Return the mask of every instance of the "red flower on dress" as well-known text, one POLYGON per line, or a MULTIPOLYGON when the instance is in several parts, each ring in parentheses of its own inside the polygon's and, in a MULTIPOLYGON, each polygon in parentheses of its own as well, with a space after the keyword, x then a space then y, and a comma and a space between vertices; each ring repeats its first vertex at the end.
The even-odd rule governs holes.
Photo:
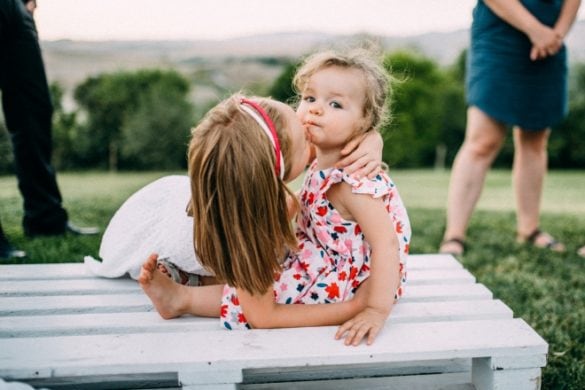
POLYGON ((301 274, 297 273, 293 275, 293 278, 297 280, 300 280, 301 278, 301 274))
POLYGON ((317 214, 320 216, 325 216, 327 214, 328 210, 327 206, 321 206, 317 208, 317 214))
POLYGON ((334 229, 335 232, 340 233, 346 233, 347 231, 347 229, 343 226, 335 226, 334 229))
POLYGON ((334 282, 333 282, 325 288, 325 290, 328 294, 328 299, 329 299, 339 298, 339 286, 334 282))
POLYGON ((223 317, 227 316, 228 309, 228 305, 221 305, 220 312, 220 316, 223 317))
POLYGON ((241 323, 246 323, 247 321, 243 313, 239 313, 238 316, 238 322, 241 323))
POLYGON ((340 272, 338 276, 338 280, 343 281, 345 281, 347 278, 347 273, 345 271, 341 271, 343 272, 340 272))
POLYGON ((401 222, 400 222, 396 224, 396 229, 395 227, 396 233, 401 234, 403 232, 402 227, 403 227, 401 222))
POLYGON ((360 225, 356 225, 354 230, 354 234, 357 236, 361 234, 362 231, 360 225))
POLYGON ((232 295, 231 300, 231 301, 233 305, 238 306, 239 304, 239 300, 237 296, 236 295, 232 295))

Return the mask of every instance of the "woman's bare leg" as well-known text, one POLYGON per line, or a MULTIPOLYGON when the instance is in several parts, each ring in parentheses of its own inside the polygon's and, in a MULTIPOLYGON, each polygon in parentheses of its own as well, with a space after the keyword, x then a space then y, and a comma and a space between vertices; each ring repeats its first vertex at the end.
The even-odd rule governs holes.
POLYGON ((532 233, 539 227, 540 208, 544 178, 546 174, 548 161, 547 146, 550 130, 548 129, 536 132, 529 131, 525 131, 519 128, 514 128, 514 139, 515 149, 513 171, 513 176, 517 216, 517 231, 520 236, 526 237, 532 233))
MULTIPOLYGON (((464 241, 468 224, 482 191, 486 175, 501 147, 505 138, 505 126, 494 120, 476 107, 471 106, 467 112, 466 138, 458 153, 453 165, 450 182, 447 207, 447 221, 444 236, 445 241, 456 238, 464 241)), ((440 252, 460 254, 461 244, 451 241, 441 246, 440 252)))
POLYGON ((157 266, 157 255, 153 254, 146 261, 143 265, 141 271, 138 281, 144 291, 151 300, 156 309, 163 318, 168 319, 174 318, 186 314, 209 317, 219 317, 223 285, 215 285, 196 287, 184 286, 173 281, 165 274, 160 271, 157 266))
MULTIPOLYGON (((533 234, 539 228, 540 216, 540 210, 544 179, 547 173, 548 157, 547 146, 550 132, 548 128, 541 131, 527 131, 520 128, 514 128, 514 134, 515 152, 514 157, 513 176, 517 216, 517 232, 519 241, 524 241, 533 234)), ((538 247, 549 247, 552 251, 565 252, 565 246, 557 242, 547 233, 543 232, 534 236, 532 243, 538 247)))

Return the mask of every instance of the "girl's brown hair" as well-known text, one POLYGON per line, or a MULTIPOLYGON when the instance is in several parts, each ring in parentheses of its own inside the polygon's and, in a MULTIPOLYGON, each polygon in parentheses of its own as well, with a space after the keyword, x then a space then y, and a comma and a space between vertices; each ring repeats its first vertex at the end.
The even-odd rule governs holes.
POLYGON ((364 77, 366 95, 363 110, 363 116, 366 120, 367 125, 359 133, 364 133, 371 130, 379 130, 389 119, 389 107, 391 95, 391 79, 388 73, 377 60, 372 50, 356 48, 345 52, 325 51, 316 53, 306 58, 297 71, 293 80, 293 85, 296 93, 301 94, 312 76, 319 71, 334 66, 349 69, 355 69, 361 72, 364 77))
MULTIPOLYGON (((252 293, 265 293, 273 284, 275 272, 280 271, 280 263, 289 249, 296 248, 296 240, 286 212, 286 196, 290 193, 286 185, 275 173, 275 152, 270 140, 250 114, 242 110, 240 102, 243 96, 236 94, 223 101, 210 111, 193 131, 189 147, 188 158, 192 197, 190 209, 194 219, 194 243, 195 251, 202 265, 213 272, 219 281, 252 293)), ((273 121, 280 141, 285 163, 285 179, 290 171, 291 138, 286 130, 287 123, 278 102, 262 98, 249 98, 260 105, 273 121)))

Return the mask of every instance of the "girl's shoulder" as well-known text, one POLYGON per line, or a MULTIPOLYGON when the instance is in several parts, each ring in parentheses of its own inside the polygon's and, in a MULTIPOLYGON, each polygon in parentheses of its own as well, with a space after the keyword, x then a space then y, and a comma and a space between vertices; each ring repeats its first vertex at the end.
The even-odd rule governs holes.
POLYGON ((345 173, 343 169, 333 168, 328 170, 316 171, 312 174, 316 177, 316 181, 320 182, 320 192, 325 192, 334 185, 340 183, 345 183, 351 187, 352 193, 357 194, 367 194, 372 195, 375 199, 389 194, 395 189, 395 185, 389 176, 384 171, 372 179, 365 177, 358 180, 345 173))

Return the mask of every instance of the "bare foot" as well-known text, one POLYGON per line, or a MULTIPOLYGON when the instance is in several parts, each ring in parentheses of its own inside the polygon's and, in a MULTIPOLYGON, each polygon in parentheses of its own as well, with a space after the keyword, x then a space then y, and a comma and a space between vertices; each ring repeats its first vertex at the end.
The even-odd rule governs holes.
POLYGON ((168 275, 160 271, 157 265, 158 254, 151 254, 142 266, 138 282, 151 301, 158 312, 164 319, 169 319, 178 317, 185 314, 183 302, 185 295, 183 289, 186 287, 176 283, 168 277, 168 275))

